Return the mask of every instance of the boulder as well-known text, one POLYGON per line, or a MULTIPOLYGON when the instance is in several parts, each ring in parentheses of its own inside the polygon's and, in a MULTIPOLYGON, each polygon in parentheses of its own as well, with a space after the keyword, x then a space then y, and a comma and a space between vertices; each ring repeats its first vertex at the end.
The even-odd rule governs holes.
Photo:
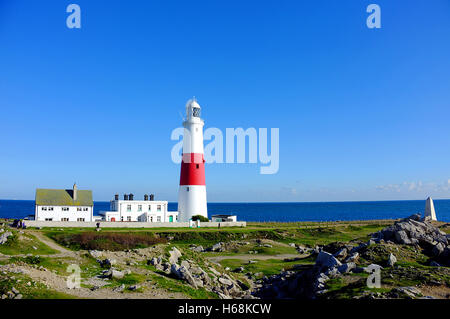
POLYGON ((396 262, 397 262, 397 258, 391 253, 390 253, 387 263, 389 267, 393 267, 396 262))
POLYGON ((184 260, 183 260, 180 265, 183 267, 187 268, 185 269, 190 269, 191 266, 190 265, 188 261, 184 260))
POLYGON ((343 264, 337 268, 340 273, 343 274, 348 273, 354 269, 356 268, 356 264, 354 262, 351 262, 343 264))
POLYGON ((12 232, 8 231, 4 232, 4 233, 0 235, 0 244, 5 244, 7 241, 9 237, 13 235, 12 232))
POLYGON ((343 259, 347 257, 348 251, 346 247, 344 247, 342 248, 333 255, 335 257, 339 259, 343 259))
POLYGON ((338 267, 342 265, 340 261, 335 258, 334 256, 329 253, 322 251, 321 250, 316 259, 316 261, 315 265, 319 267, 324 268, 338 267))
POLYGON ((214 244, 211 249, 212 251, 217 252, 215 251, 219 252, 217 251, 223 251, 222 243, 220 242, 215 244, 214 244))
POLYGON ((401 244, 410 245, 411 243, 411 241, 408 236, 405 230, 400 230, 395 233, 395 239, 397 243, 401 244))
POLYGON ((199 245, 201 246, 197 246, 191 249, 194 251, 197 252, 203 252, 204 250, 203 246, 199 245))
POLYGON ((221 277, 217 280, 222 284, 227 286, 231 286, 233 284, 231 280, 224 278, 221 277))
POLYGON ((354 253, 345 260, 346 263, 351 262, 356 262, 359 258, 359 254, 360 253, 356 252, 354 253))
POLYGON ((432 253, 434 256, 438 256, 444 252, 445 248, 445 247, 443 243, 438 243, 433 247, 432 252, 432 253))
POLYGON ((173 264, 178 262, 178 260, 182 255, 180 251, 175 247, 174 246, 170 252, 169 250, 169 255, 170 255, 169 259, 169 263, 173 264))

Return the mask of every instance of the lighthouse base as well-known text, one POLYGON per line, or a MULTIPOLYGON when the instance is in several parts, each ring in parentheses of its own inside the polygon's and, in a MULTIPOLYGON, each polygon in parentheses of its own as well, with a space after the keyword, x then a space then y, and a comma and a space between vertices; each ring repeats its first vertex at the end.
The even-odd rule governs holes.
POLYGON ((181 185, 179 189, 178 206, 178 210, 179 214, 178 219, 179 222, 187 222, 194 216, 199 215, 203 216, 207 218, 207 207, 206 190, 206 186, 202 185, 181 185))

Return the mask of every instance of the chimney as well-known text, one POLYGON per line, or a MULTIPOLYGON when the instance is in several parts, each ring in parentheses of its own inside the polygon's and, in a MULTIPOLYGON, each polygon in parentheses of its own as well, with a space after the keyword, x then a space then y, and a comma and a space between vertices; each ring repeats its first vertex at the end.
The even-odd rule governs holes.
POLYGON ((144 196, 144 201, 148 201, 148 196, 146 193, 144 196))
POLYGON ((134 195, 133 194, 129 194, 129 200, 132 201, 134 197, 134 195))
POLYGON ((119 199, 119 194, 115 194, 115 200, 118 201, 119 199))
POLYGON ((151 194, 150 197, 150 201, 154 201, 154 194, 151 194))
POLYGON ((77 189, 76 182, 73 186, 73 200, 76 201, 77 201, 77 189))
POLYGON ((127 201, 128 199, 128 195, 126 194, 124 194, 124 200, 127 201))

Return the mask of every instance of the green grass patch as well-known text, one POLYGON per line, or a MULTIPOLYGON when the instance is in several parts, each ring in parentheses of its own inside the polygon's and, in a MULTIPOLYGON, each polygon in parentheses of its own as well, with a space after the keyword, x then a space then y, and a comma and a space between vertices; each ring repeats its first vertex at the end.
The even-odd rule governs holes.
POLYGON ((7 255, 33 254, 40 255, 48 255, 58 253, 40 241, 34 236, 25 232, 22 234, 16 230, 12 229, 10 230, 13 234, 13 236, 10 236, 5 244, 0 245, 0 253, 7 255))

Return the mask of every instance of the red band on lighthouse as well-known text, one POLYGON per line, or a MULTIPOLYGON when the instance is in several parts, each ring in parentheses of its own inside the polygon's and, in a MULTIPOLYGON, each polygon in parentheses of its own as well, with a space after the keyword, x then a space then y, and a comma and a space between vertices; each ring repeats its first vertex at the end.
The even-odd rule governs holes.
POLYGON ((187 154, 183 154, 181 169, 180 180, 180 185, 205 185, 205 164, 204 166, 205 161, 203 155, 199 153, 189 153, 187 154))

